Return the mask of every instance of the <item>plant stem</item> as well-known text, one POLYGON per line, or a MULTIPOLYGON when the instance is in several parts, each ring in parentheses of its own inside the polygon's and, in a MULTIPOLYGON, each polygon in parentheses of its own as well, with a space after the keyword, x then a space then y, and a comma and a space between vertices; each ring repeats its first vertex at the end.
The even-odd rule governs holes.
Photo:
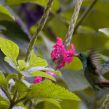
POLYGON ((12 100, 15 101, 17 96, 17 89, 15 92, 12 100))
POLYGON ((22 98, 16 101, 11 100, 9 109, 12 109, 13 107, 14 106, 18 103, 26 99, 26 97, 25 97, 23 98, 22 98))
POLYGON ((79 13, 83 0, 77 0, 76 3, 74 10, 74 12, 72 16, 71 20, 68 31, 65 38, 64 43, 66 47, 70 44, 74 30, 75 25, 78 17, 79 15, 79 13))
POLYGON ((27 99, 27 97, 24 97, 14 102, 14 104, 16 104, 22 101, 27 99))
POLYGON ((14 105, 14 103, 11 103, 9 109, 12 109, 14 105))
POLYGON ((87 16, 89 12, 90 12, 97 2, 99 0, 93 0, 89 7, 86 9, 82 15, 77 23, 76 27, 75 25, 74 34, 76 32, 79 26, 84 20, 87 16))
POLYGON ((52 3, 53 5, 53 0, 48 0, 48 3, 46 8, 44 12, 44 14, 39 22, 38 26, 29 44, 29 46, 26 54, 25 61, 28 61, 30 53, 35 43, 35 41, 36 41, 38 36, 40 32, 44 27, 49 15, 51 9, 52 3))

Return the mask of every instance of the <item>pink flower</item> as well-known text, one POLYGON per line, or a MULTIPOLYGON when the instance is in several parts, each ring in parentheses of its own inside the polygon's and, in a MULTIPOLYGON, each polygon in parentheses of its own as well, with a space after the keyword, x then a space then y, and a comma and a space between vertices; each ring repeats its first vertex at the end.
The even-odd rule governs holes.
POLYGON ((56 77, 56 74, 50 71, 46 71, 46 73, 54 77, 56 77))
POLYGON ((61 38, 57 37, 56 39, 57 41, 55 45, 53 47, 53 51, 51 53, 51 57, 54 62, 58 65, 57 68, 61 68, 65 66, 64 65, 67 63, 70 63, 72 61, 73 57, 75 54, 75 48, 73 44, 71 45, 71 49, 69 50, 66 49, 61 38))
POLYGON ((42 77, 38 76, 34 78, 33 83, 35 84, 39 83, 44 79, 42 77))
MULTIPOLYGON (((40 76, 36 76, 33 81, 34 85, 35 84, 42 82, 45 78, 40 76)), ((56 77, 56 74, 50 71, 48 71, 44 72, 54 77, 56 77)))

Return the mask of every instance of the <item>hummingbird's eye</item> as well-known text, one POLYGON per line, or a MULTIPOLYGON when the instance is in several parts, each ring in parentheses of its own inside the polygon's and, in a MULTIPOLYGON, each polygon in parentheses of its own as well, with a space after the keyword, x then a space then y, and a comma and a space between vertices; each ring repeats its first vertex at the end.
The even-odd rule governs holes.
POLYGON ((81 52, 79 55, 80 56, 82 56, 81 52))

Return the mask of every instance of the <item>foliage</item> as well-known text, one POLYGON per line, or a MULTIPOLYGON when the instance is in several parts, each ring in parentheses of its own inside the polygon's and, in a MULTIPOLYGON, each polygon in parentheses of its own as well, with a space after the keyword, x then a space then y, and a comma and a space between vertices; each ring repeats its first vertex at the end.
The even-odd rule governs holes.
MULTIPOLYGON (((48 64, 46 60, 42 58, 37 56, 33 50, 31 52, 30 58, 28 62, 25 62, 25 60, 18 60, 19 50, 19 49, 18 45, 11 41, 3 38, 0 38, 0 47, 1 51, 5 54, 6 58, 5 56, 4 60, 19 73, 16 74, 18 74, 17 76, 10 74, 9 74, 5 77, 1 71, 0 76, 0 86, 2 90, 7 96, 10 101, 10 106, 12 105, 11 103, 12 101, 10 100, 16 100, 14 101, 13 102, 13 106, 22 101, 23 100, 30 99, 34 98, 34 99, 43 101, 47 101, 54 104, 58 107, 60 108, 59 101, 58 103, 57 99, 62 100, 66 99, 70 100, 74 100, 79 101, 79 97, 78 97, 74 94, 66 90, 60 86, 55 85, 55 84, 50 81, 51 80, 56 81, 54 77, 46 73, 46 70, 44 71, 43 72, 44 68, 47 69, 48 64), (45 80, 42 82, 38 84, 34 85, 32 85, 32 82, 28 87, 27 82, 25 84, 24 80, 26 77, 23 72, 31 77, 39 76, 50 79, 50 80, 45 80), (12 83, 8 81, 12 81, 14 83, 12 83), (9 92, 7 91, 10 90, 9 92), (11 95, 9 94, 12 93, 11 95), (9 83, 9 87, 8 85, 9 83)), ((9 107, 9 103, 4 99, 2 100, 0 101, 1 105, 5 106, 4 108, 8 109, 9 107)), ((58 74, 57 72, 56 74, 58 74)), ((2 99, 2 97, 0 98, 2 99)), ((49 71, 49 68, 48 69, 49 71)))
MULTIPOLYGON (((16 109, 20 107, 22 109, 26 109, 31 107, 41 109, 52 109, 56 108, 69 109, 93 109, 96 103, 99 107, 102 103, 104 97, 108 93, 108 89, 101 90, 95 94, 92 88, 91 88, 84 75, 84 71, 83 66, 81 62, 78 57, 74 57, 72 62, 70 64, 66 64, 62 70, 55 69, 56 67, 51 59, 50 54, 53 45, 56 41, 56 37, 59 36, 64 40, 67 32, 71 17, 74 11, 75 0, 54 0, 49 16, 44 29, 40 33, 36 42, 35 41, 35 46, 31 51, 29 59, 25 61, 26 54, 30 40, 38 27, 37 24, 41 18, 42 14, 44 13, 44 9, 47 5, 47 0, 0 0, 0 61, 0 109, 9 109, 11 106, 16 109), (36 76, 39 76, 43 78, 42 82, 37 84, 33 84, 33 81, 36 76), (56 78, 46 73, 47 70, 54 73, 58 76, 56 78), (81 97, 81 100, 84 102, 79 102, 81 97), (94 98, 99 98, 97 100, 94 98), (28 25, 31 24, 32 26, 28 25)), ((85 0, 82 4, 80 12, 79 17, 76 24, 72 40, 72 43, 74 43, 77 53, 83 52, 87 55, 90 49, 95 49, 100 55, 102 65, 106 61, 108 65, 109 55, 109 11, 108 13, 109 7, 109 0, 85 0)), ((109 80, 109 74, 105 72, 104 76, 109 80)))

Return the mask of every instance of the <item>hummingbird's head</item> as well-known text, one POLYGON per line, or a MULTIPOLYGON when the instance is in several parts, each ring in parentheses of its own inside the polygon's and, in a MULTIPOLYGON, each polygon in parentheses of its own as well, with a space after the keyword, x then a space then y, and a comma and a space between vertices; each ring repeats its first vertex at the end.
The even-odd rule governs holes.
POLYGON ((83 63, 86 61, 87 57, 84 53, 78 53, 78 55, 76 55, 81 61, 83 63))

